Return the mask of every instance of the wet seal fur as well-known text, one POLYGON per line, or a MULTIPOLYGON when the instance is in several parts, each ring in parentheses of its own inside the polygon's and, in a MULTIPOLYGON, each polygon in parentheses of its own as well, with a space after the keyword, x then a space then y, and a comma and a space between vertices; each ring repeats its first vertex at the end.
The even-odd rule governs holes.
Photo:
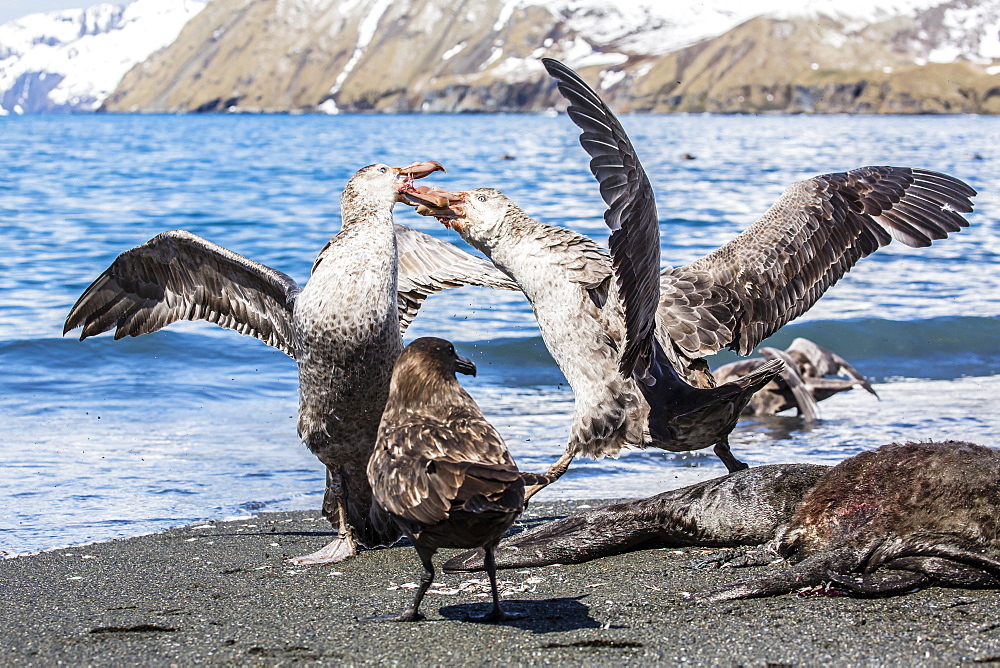
MULTIPOLYGON (((729 567, 763 565, 777 561, 781 564, 714 590, 686 595, 689 600, 706 602, 784 594, 810 587, 858 596, 884 596, 902 594, 933 585, 972 588, 1000 588, 1000 451, 966 442, 893 443, 855 456, 831 468, 796 464, 756 467, 651 498, 603 508, 560 520, 507 540, 497 551, 497 565, 505 568, 579 562, 642 548, 687 545, 744 547, 715 554, 702 564, 729 567)), ((445 570, 476 570, 474 554, 464 553, 445 564, 445 570)))

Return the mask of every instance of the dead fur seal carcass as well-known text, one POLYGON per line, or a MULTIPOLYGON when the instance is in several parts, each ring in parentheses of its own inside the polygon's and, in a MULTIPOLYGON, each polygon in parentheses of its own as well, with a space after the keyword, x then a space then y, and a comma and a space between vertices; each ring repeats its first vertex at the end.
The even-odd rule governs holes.
MULTIPOLYGON (((638 549, 682 545, 758 547, 727 550, 710 560, 720 566, 757 566, 780 560, 785 563, 713 590, 689 595, 690 600, 713 601, 776 595, 829 583, 841 591, 862 597, 900 594, 932 585, 977 588, 1000 587, 1000 451, 966 442, 945 442, 890 444, 852 457, 832 468, 798 464, 756 467, 642 500, 601 508, 553 522, 504 542, 495 553, 498 566, 505 568, 579 562, 638 549)), ((478 570, 483 558, 467 552, 445 563, 445 570, 478 570)))

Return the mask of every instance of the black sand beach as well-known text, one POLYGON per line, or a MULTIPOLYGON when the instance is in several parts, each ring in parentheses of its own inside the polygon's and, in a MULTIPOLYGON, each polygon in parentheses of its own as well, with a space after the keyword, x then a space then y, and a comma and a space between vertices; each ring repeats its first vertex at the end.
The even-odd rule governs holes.
MULTIPOLYGON (((420 569, 411 547, 372 550, 347 563, 306 568, 292 566, 283 560, 316 548, 329 539, 330 527, 313 512, 266 513, 253 519, 180 528, 162 533, 0 561, 0 662, 4 665, 187 665, 206 662, 252 665, 400 663, 404 665, 555 664, 836 665, 917 665, 1000 664, 1000 595, 996 592, 933 588, 903 597, 864 600, 841 597, 801 598, 794 596, 703 605, 681 601, 679 593, 707 588, 739 577, 739 571, 696 571, 685 566, 706 551, 697 549, 645 551, 579 565, 500 572, 506 608, 530 613, 530 618, 495 627, 463 621, 468 614, 486 612, 489 599, 485 574, 440 574, 422 608, 429 619, 416 624, 366 622, 359 618, 401 610, 410 602, 420 569)), ((571 513, 583 503, 533 503, 521 524, 571 513)))

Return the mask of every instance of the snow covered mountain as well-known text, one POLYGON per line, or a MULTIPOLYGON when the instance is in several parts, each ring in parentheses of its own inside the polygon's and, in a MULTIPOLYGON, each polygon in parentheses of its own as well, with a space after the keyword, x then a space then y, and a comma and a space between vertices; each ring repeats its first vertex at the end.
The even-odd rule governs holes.
POLYGON ((1000 0, 691 0, 373 0, 210 0, 138 0, 123 10, 103 5, 84 11, 36 15, 0 27, 0 109, 30 111, 103 109, 109 111, 537 111, 562 103, 538 62, 543 55, 561 59, 599 83, 610 102, 620 109, 661 111, 950 112, 1000 113, 1000 0))
POLYGON ((125 7, 102 3, 85 9, 33 14, 0 26, 0 114, 48 111, 93 111, 111 93, 127 71, 155 51, 172 43, 184 25, 204 7, 204 0, 138 0, 125 7))

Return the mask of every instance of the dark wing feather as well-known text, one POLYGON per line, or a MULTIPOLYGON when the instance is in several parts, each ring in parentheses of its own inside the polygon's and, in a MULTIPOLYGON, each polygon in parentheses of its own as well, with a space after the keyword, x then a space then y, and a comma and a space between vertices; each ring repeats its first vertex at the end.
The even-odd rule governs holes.
POLYGON ((779 359, 785 364, 780 375, 791 392, 800 414, 806 422, 814 422, 818 417, 818 405, 816 400, 810 392, 794 359, 784 351, 769 347, 762 347, 759 352, 768 360, 779 359))
POLYGON ((512 485, 523 487, 520 475, 499 434, 486 420, 481 418, 443 419, 422 416, 418 419, 397 420, 389 414, 383 418, 377 446, 367 469, 376 501, 390 513, 410 521, 429 525, 448 519, 450 511, 475 498, 473 511, 485 510, 484 502, 497 511, 496 505, 512 485))
POLYGON ((115 328, 115 339, 154 332, 178 320, 206 320, 261 340, 293 357, 295 352, 292 312, 294 301, 300 289, 293 279, 281 272, 262 265, 183 230, 173 230, 161 234, 141 245, 124 252, 85 291, 68 314, 63 334, 82 325, 81 339, 115 328))
POLYGON ((608 207, 605 213, 605 222, 612 231, 609 243, 626 324, 626 342, 620 361, 620 371, 628 377, 635 371, 642 373, 648 365, 659 293, 660 247, 658 218, 652 188, 627 134, 613 113, 595 92, 573 71, 558 61, 543 58, 543 63, 550 75, 556 79, 561 93, 570 102, 566 112, 583 131, 579 141, 591 157, 590 168, 600 185, 601 194, 608 207))
POLYGON ((969 225, 961 214, 971 212, 974 189, 956 178, 922 169, 894 167, 864 167, 847 172, 824 175, 790 185, 772 207, 748 229, 718 250, 684 267, 664 270, 661 275, 660 326, 664 335, 691 354, 706 355, 725 347, 748 355, 762 340, 805 311, 860 260, 894 239, 912 247, 923 247, 969 225))
POLYGON ((430 295, 443 289, 470 285, 512 290, 519 290, 517 284, 487 260, 476 257, 451 244, 419 231, 402 225, 395 225, 398 257, 398 301, 401 332, 404 332, 417 313, 424 300, 430 295))
POLYGON ((800 337, 795 339, 786 350, 789 353, 795 353, 807 359, 815 371, 817 377, 832 375, 845 375, 872 395, 878 397, 877 393, 863 374, 856 370, 852 365, 835 353, 820 346, 811 340, 800 337))

